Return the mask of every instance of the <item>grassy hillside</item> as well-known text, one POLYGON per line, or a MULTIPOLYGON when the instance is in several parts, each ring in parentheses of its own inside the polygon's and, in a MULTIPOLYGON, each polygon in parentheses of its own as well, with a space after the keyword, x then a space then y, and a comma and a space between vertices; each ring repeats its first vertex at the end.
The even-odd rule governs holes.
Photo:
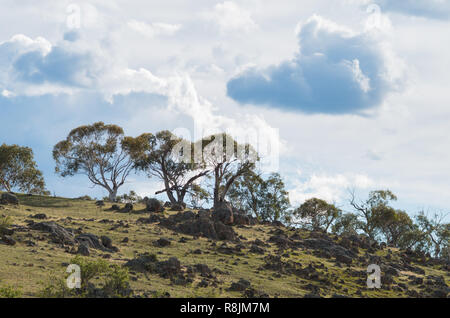
MULTIPOLYGON (((11 237, 16 241, 15 245, 0 244, 0 286, 13 286, 21 291, 23 297, 37 297, 51 277, 65 278, 66 267, 74 256, 74 250, 67 246, 51 242, 46 232, 30 229, 31 219, 34 223, 53 221, 62 226, 80 232, 111 237, 113 245, 118 247, 119 251, 110 253, 94 249, 90 250, 89 260, 101 259, 120 266, 144 253, 155 254, 160 262, 175 256, 180 262, 182 273, 191 279, 182 283, 166 278, 155 272, 139 272, 130 268, 130 284, 135 296, 156 297, 240 297, 248 296, 293 297, 315 296, 330 297, 339 295, 353 297, 412 297, 439 296, 450 282, 449 270, 442 264, 415 258, 395 249, 368 249, 352 246, 357 255, 350 266, 337 262, 335 258, 324 255, 316 248, 305 247, 309 239, 316 239, 318 234, 305 231, 277 227, 270 225, 241 226, 233 228, 240 237, 240 242, 227 242, 225 247, 222 242, 177 233, 155 223, 145 225, 136 221, 141 218, 150 214, 144 211, 144 206, 137 205, 132 213, 109 211, 110 203, 100 209, 94 202, 71 199, 19 195, 20 205, 0 205, 0 215, 10 216, 12 220, 11 228, 15 230, 11 237), (382 289, 369 290, 366 286, 366 268, 372 262, 379 262, 390 274, 382 273, 382 289), (280 248, 276 242, 268 242, 271 237, 283 234, 297 243, 280 248), (209 276, 191 272, 195 264, 205 264, 213 271, 209 276), (161 238, 167 238, 172 243, 168 246, 158 247, 153 243, 161 238), (255 240, 260 240, 260 254, 254 249, 250 252, 255 240), (48 217, 44 220, 34 219, 30 216, 42 213, 48 217), (242 279, 248 281, 235 284, 230 291, 232 285, 242 279)), ((330 236, 330 244, 345 246, 341 238, 330 236)), ((162 214, 166 217, 178 213, 169 211, 162 214)))

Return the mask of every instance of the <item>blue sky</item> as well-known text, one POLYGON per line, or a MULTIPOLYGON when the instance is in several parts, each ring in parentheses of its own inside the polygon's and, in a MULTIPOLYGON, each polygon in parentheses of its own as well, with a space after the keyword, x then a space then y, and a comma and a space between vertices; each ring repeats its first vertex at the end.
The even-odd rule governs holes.
MULTIPOLYGON (((198 0, 195 4, 180 0, 160 1, 59 1, 41 0, 38 5, 27 1, 2 0, 0 17, 0 142, 31 146, 50 190, 58 195, 74 197, 86 194, 100 197, 106 194, 103 190, 90 187, 87 179, 80 176, 65 180, 55 175, 51 150, 72 128, 100 120, 121 125, 129 136, 166 129, 195 135, 199 127, 205 131, 226 130, 241 136, 250 131, 277 143, 279 163, 273 169, 281 173, 288 187, 292 203, 299 204, 313 195, 344 205, 348 196, 347 189, 354 188, 364 197, 371 189, 390 188, 399 196, 397 206, 415 214, 419 209, 446 210, 450 207, 450 147, 450 95, 448 90, 450 59, 450 1, 336 0, 278 1, 260 0, 220 1, 198 0)), ((155 181, 133 174, 123 191, 133 189, 142 195, 150 195, 162 186, 155 181)))

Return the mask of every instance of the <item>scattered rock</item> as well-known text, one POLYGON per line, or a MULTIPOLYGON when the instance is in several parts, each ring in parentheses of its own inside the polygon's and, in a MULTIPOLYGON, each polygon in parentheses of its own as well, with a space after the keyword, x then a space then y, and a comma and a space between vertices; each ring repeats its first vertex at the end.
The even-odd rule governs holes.
POLYGON ((90 255, 90 251, 89 247, 86 243, 82 242, 83 243, 80 243, 78 247, 77 254, 83 255, 84 256, 88 256, 90 255))
POLYGON ((160 201, 154 198, 144 198, 144 201, 146 205, 146 211, 151 212, 163 212, 164 210, 164 209, 160 201))
POLYGON ((53 222, 47 222, 35 223, 31 224, 31 229, 49 233, 50 233, 53 243, 59 243, 73 245, 75 244, 74 234, 63 227, 52 221, 53 222))
POLYGON ((169 239, 165 238, 161 238, 156 241, 154 243, 153 241, 153 245, 157 247, 165 247, 171 245, 171 241, 169 239))
POLYGON ((237 282, 233 282, 228 290, 231 291, 244 291, 251 286, 251 283, 249 281, 242 279, 241 279, 237 282))
POLYGON ((8 245, 12 246, 16 244, 16 242, 11 236, 7 235, 3 235, 1 238, 1 242, 7 245, 8 245))

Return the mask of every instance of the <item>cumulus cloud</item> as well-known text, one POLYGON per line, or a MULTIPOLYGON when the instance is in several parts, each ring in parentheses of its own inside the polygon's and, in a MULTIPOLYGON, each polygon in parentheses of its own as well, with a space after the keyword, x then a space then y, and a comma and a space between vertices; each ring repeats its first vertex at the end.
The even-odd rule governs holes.
POLYGON ((172 36, 181 29, 181 25, 179 24, 157 23, 153 23, 149 24, 141 21, 134 20, 130 20, 127 24, 129 28, 141 34, 151 38, 159 35, 172 36))
POLYGON ((239 103, 248 104, 262 104, 305 113, 326 113, 333 114, 358 113, 381 104, 388 93, 400 89, 403 82, 403 70, 402 63, 395 55, 386 41, 373 30, 367 30, 360 33, 356 32, 315 15, 302 25, 298 27, 299 52, 293 59, 264 69, 253 67, 244 71, 233 78, 227 83, 227 94, 239 103))
POLYGON ((136 93, 142 93, 164 97, 167 101, 167 107, 175 114, 180 114, 189 116, 194 120, 195 132, 191 137, 197 139, 215 133, 226 131, 236 138, 250 142, 255 141, 254 146, 263 153, 266 148, 270 148, 271 160, 268 164, 272 171, 277 169, 279 150, 278 145, 279 141, 277 132, 261 117, 254 115, 242 114, 238 119, 217 114, 212 104, 206 99, 199 95, 191 78, 188 74, 183 72, 164 77, 156 75, 145 68, 134 69, 115 61, 113 57, 99 49, 93 50, 68 41, 53 45, 48 41, 42 38, 33 39, 20 35, 14 37, 10 40, 0 44, 0 90, 2 97, 11 98, 18 96, 41 96, 49 94, 71 94, 87 92, 92 92, 102 95, 105 100, 113 104, 116 97, 126 96, 136 93), (249 141, 249 131, 258 137, 249 141), (258 146, 260 141, 266 144, 258 146))
POLYGON ((231 1, 225 1, 225 2, 216 4, 213 10, 203 13, 203 17, 207 20, 216 23, 222 33, 233 32, 237 31, 242 32, 249 32, 257 28, 257 24, 253 20, 250 12, 231 1))
MULTIPOLYGON (((301 204, 307 200, 313 198, 317 198, 325 200, 329 202, 343 202, 348 194, 346 191, 351 188, 366 189, 373 187, 375 182, 367 176, 362 174, 351 174, 347 175, 341 174, 334 175, 318 174, 313 174, 305 179, 296 181, 293 188, 289 192, 290 200, 294 206, 301 204)), ((297 171, 298 178, 301 178, 301 171, 297 171)))
POLYGON ((394 0, 375 0, 374 3, 380 6, 381 9, 385 11, 390 11, 410 15, 429 18, 446 20, 450 19, 450 0, 400 0, 402 1, 394 0))

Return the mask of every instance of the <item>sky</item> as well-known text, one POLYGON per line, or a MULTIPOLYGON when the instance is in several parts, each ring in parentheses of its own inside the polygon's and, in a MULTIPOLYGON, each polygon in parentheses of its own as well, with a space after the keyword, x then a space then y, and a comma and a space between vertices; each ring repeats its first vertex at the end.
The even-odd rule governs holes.
MULTIPOLYGON (((252 0, 230 1, 199 0, 133 1, 129 0, 65 1, 0 0, 0 143, 17 144, 33 148, 36 160, 45 177, 48 189, 58 196, 76 197, 87 194, 101 198, 107 193, 100 188, 92 188, 85 176, 62 179, 54 173, 53 146, 76 127, 98 121, 121 125, 129 136, 167 129, 194 140, 207 132, 227 131, 239 138, 256 136, 258 150, 265 154, 264 172, 280 172, 290 194, 291 203, 295 206, 312 197, 318 197, 345 207, 351 188, 363 199, 370 190, 390 189, 399 197, 395 206, 414 214, 423 209, 430 211, 448 211, 450 204, 450 91, 450 0, 302 0, 252 0)), ((121 192, 132 190, 143 196, 150 196, 162 187, 160 183, 143 175, 131 175, 121 192)))

